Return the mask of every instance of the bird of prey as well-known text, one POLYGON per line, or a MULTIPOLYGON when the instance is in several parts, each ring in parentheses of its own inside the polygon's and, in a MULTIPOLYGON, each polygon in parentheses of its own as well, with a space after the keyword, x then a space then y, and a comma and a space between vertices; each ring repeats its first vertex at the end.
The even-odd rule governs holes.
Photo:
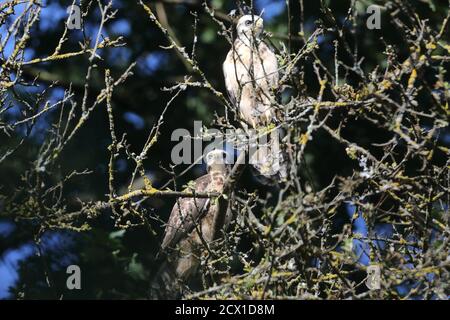
POLYGON ((223 71, 225 79, 225 84, 230 97, 234 105, 238 107, 241 117, 251 128, 255 129, 263 125, 267 125, 274 122, 276 118, 275 111, 271 102, 273 98, 272 90, 278 86, 279 76, 277 59, 275 53, 263 42, 261 38, 263 30, 263 18, 253 15, 244 15, 238 20, 237 27, 237 37, 223 64, 223 71))
POLYGON ((273 134, 263 136, 265 143, 255 142, 255 136, 261 136, 261 129, 271 124, 275 126, 278 122, 276 111, 273 105, 274 100, 273 89, 277 88, 279 79, 278 65, 276 56, 269 46, 262 41, 263 21, 261 17, 253 15, 244 15, 237 22, 237 37, 223 64, 223 70, 226 87, 232 102, 238 109, 245 129, 253 141, 249 143, 250 147, 254 152, 250 151, 250 163, 262 177, 271 179, 275 175, 284 180, 288 174, 279 143, 280 132, 277 128, 273 134))
MULTIPOLYGON (((162 265, 154 283, 153 289, 172 291, 168 293, 173 295, 175 291, 181 290, 177 282, 187 283, 191 277, 195 274, 199 266, 201 250, 202 246, 208 245, 215 237, 215 226, 218 221, 219 207, 216 199, 206 198, 181 198, 175 203, 165 229, 165 232, 161 247, 166 254, 166 262, 162 265)), ((208 173, 195 180, 193 186, 194 192, 198 193, 215 192, 219 193, 223 192, 224 185, 227 175, 226 152, 222 150, 212 150, 206 156, 206 162, 208 173)), ((227 210, 224 224, 221 228, 226 228, 231 219, 231 213, 227 210)))

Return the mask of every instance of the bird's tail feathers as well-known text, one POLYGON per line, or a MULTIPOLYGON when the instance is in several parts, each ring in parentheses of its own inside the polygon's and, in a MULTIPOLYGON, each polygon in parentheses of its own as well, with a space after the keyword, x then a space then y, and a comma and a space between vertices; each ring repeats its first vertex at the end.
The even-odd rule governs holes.
POLYGON ((286 181, 288 174, 288 167, 287 158, 285 155, 281 145, 279 131, 276 135, 272 135, 267 143, 258 144, 256 150, 250 153, 249 159, 250 163, 257 173, 256 177, 260 179, 263 184, 272 184, 286 181))

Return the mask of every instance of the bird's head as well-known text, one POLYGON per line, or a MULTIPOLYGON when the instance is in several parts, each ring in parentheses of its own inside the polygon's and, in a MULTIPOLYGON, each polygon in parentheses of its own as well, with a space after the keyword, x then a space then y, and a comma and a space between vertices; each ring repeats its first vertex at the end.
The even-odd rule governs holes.
POLYGON ((254 38, 259 39, 263 31, 263 20, 261 17, 254 15, 244 15, 238 20, 237 27, 237 34, 240 39, 244 41, 248 40, 252 40, 254 38))
POLYGON ((216 149, 207 153, 206 158, 206 163, 208 172, 212 171, 225 171, 226 169, 226 161, 228 154, 224 150, 216 149))

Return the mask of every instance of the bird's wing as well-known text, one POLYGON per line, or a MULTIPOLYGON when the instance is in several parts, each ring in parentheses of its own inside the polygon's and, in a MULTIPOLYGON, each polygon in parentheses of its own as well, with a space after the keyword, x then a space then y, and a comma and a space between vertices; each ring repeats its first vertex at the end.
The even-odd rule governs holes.
POLYGON ((269 46, 262 41, 259 46, 259 53, 262 61, 265 74, 267 77, 268 84, 273 88, 275 88, 278 86, 279 78, 278 62, 275 54, 269 46))
MULTIPOLYGON (((183 198, 178 200, 177 200, 171 212, 168 223, 166 226, 164 238, 161 247, 164 249, 175 246, 179 241, 183 237, 190 233, 194 229, 196 222, 197 224, 208 210, 210 202, 208 198, 183 198)), ((206 191, 211 181, 211 176, 207 174, 195 180, 194 188, 195 192, 200 193, 206 191)))
POLYGON ((238 96, 237 98, 239 86, 236 80, 235 65, 233 59, 233 48, 232 48, 227 55, 227 56, 223 64, 223 70, 225 82, 225 85, 231 100, 235 105, 237 102, 238 96))
POLYGON ((245 83, 248 79, 248 63, 246 60, 245 51, 245 47, 243 43, 238 39, 236 39, 233 46, 228 53, 226 58, 223 64, 223 70, 225 81, 226 87, 231 99, 234 104, 238 104, 240 99, 242 83, 245 83))

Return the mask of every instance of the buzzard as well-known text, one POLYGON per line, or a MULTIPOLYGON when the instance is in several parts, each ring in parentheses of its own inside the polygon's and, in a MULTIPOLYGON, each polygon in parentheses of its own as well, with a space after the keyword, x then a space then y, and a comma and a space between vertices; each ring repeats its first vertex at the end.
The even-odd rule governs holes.
MULTIPOLYGON (((196 273, 200 262, 199 256, 201 252, 201 247, 209 244, 215 238, 214 229, 219 211, 219 207, 216 199, 208 198, 181 198, 175 203, 165 229, 165 233, 161 246, 162 250, 166 253, 166 260, 160 269, 154 283, 153 288, 158 290, 168 292, 169 296, 175 292, 180 290, 178 282, 187 283, 192 276, 196 273)), ((206 156, 206 161, 208 173, 200 177, 194 181, 193 186, 194 192, 200 193, 211 192, 222 193, 227 176, 226 153, 222 150, 212 150, 206 156)), ((230 211, 227 211, 223 227, 224 229, 231 219, 230 211)))
POLYGON ((276 110, 273 106, 274 98, 272 92, 278 86, 279 74, 277 59, 275 54, 268 45, 263 42, 261 38, 263 30, 263 18, 253 15, 244 15, 237 22, 237 37, 223 64, 223 70, 226 87, 232 102, 238 109, 241 117, 243 126, 249 134, 250 140, 249 144, 250 150, 250 164, 256 169, 258 173, 266 182, 276 175, 283 180, 287 178, 287 171, 279 143, 280 135, 280 130, 276 129, 271 134, 263 133, 261 138, 261 128, 279 123, 276 114, 276 110))
POLYGON ((237 27, 237 37, 223 64, 223 71, 225 79, 225 84, 231 100, 238 107, 241 117, 245 122, 245 127, 249 127, 256 129, 262 125, 267 125, 274 122, 275 118, 275 111, 271 103, 272 95, 270 91, 278 86, 279 76, 277 59, 273 51, 262 41, 261 37, 263 30, 263 18, 253 15, 245 15, 238 20, 237 27))

